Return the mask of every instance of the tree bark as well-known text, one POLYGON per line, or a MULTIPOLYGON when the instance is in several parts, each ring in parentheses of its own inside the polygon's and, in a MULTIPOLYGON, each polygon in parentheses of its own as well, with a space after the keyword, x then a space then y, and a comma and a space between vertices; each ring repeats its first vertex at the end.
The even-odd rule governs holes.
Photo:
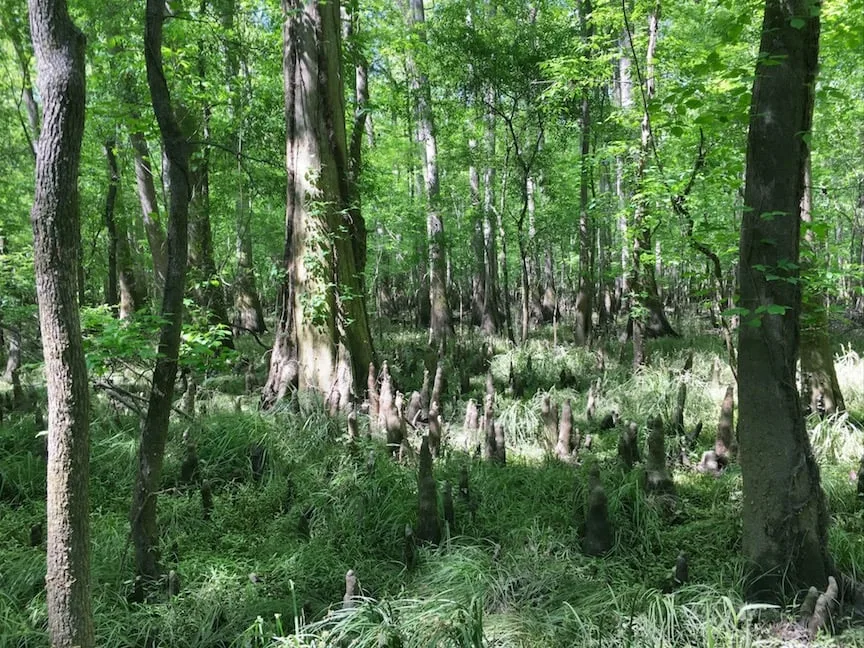
POLYGON ((138 195, 142 213, 142 218, 151 254, 154 277, 157 293, 161 294, 164 289, 167 274, 168 256, 165 232, 162 226, 157 195, 148 145, 142 132, 135 130, 130 135, 130 142, 134 151, 134 162, 138 195))
MULTIPOLYGON (((412 73, 412 88, 415 98, 418 128, 418 140, 424 145, 424 174, 427 204, 427 231, 429 251, 430 319, 429 343, 436 347, 446 345, 447 338, 452 332, 451 312, 447 296, 446 263, 444 220, 440 208, 440 186, 437 155, 437 139, 432 111, 431 92, 428 80, 409 54, 409 67, 412 73)), ((410 0, 410 24, 415 31, 421 43, 426 44, 425 14, 423 0, 410 0)))
POLYGON ((84 125, 85 97, 85 37, 70 20, 65 0, 29 0, 31 34, 37 62, 37 81, 44 108, 42 130, 37 144, 35 196, 31 214, 34 237, 34 259, 48 397, 47 530, 47 566, 46 583, 49 632, 52 646, 59 648, 90 648, 95 645, 91 606, 88 485, 89 473, 89 388, 76 299, 78 261, 80 254, 80 223, 77 182, 84 125))
POLYGON ((739 442, 743 481, 743 552, 752 570, 747 592, 750 599, 780 601, 811 585, 823 590, 834 568, 826 547, 829 516, 804 421, 795 377, 798 352, 801 297, 799 278, 800 212, 808 147, 806 139, 812 125, 813 97, 818 55, 819 15, 812 15, 814 5, 806 0, 766 0, 761 43, 751 105, 746 168, 745 207, 741 232, 739 277, 740 305, 747 310, 739 330, 739 442))
MULTIPOLYGON (((484 260, 486 281, 481 320, 481 328, 486 335, 493 335, 499 332, 502 326, 500 309, 501 300, 498 282, 498 247, 496 234, 497 230, 495 210, 495 155, 496 143, 494 106, 497 99, 494 91, 491 87, 486 90, 486 111, 484 119, 484 146, 485 166, 484 175, 483 226, 484 260)), ((489 10, 494 11, 494 4, 489 10)))
MULTIPOLYGON (((580 184, 579 248, 579 285, 576 300, 575 342, 579 345, 586 345, 589 341, 592 327, 593 297, 595 291, 592 262, 594 238, 593 224, 588 209, 591 158, 590 154, 591 120, 589 87, 584 87, 582 94, 581 119, 580 184)), ((582 35, 587 45, 593 37, 593 24, 591 20, 592 7, 590 0, 583 0, 580 9, 582 35)))
POLYGON ((286 213, 285 281, 282 291, 279 320, 268 380, 261 401, 269 407, 297 381, 300 391, 318 392, 333 410, 347 407, 351 393, 362 395, 373 352, 356 248, 349 236, 359 225, 351 219, 351 182, 344 115, 339 2, 310 0, 283 0, 283 62, 286 127, 287 208, 286 213))
MULTIPOLYGON (((828 331, 828 306, 825 295, 814 290, 805 280, 801 332, 801 389, 805 412, 829 416, 845 411, 845 403, 837 378, 832 347, 828 331)), ((809 150, 804 171, 804 187, 801 204, 801 221, 810 226, 813 222, 812 207, 812 180, 809 150)), ((802 264, 805 275, 812 259, 818 254, 812 228, 808 226, 805 231, 806 261, 802 264)))
MULTIPOLYGON (((187 140, 196 142, 190 151, 191 195, 189 206, 189 250, 188 255, 189 267, 188 271, 194 299, 197 304, 206 314, 208 326, 220 328, 224 335, 220 340, 220 347, 230 349, 234 347, 222 282, 216 270, 210 214, 210 130, 211 108, 205 92, 206 76, 205 44, 199 40, 197 58, 199 93, 204 98, 203 105, 186 114, 187 140)), ((207 0, 200 0, 199 14, 206 14, 207 0)))
POLYGON ((161 51, 165 4, 159 0, 147 0, 146 6, 144 43, 148 85, 154 112, 159 126, 165 155, 164 170, 168 180, 169 214, 167 243, 168 261, 162 301, 161 315, 165 321, 160 332, 157 359, 153 374, 147 413, 143 422, 138 458, 138 465, 130 515, 132 540, 135 550, 136 573, 146 581, 158 579, 162 570, 158 552, 157 501, 178 361, 183 310, 188 249, 188 215, 190 196, 189 147, 172 110, 170 93, 163 68, 161 51))
POLYGON ((105 153, 109 172, 108 187, 104 212, 104 222, 108 237, 108 272, 105 301, 108 306, 117 314, 119 302, 118 271, 117 253, 118 247, 118 236, 115 218, 115 208, 119 184, 119 174, 114 150, 116 143, 113 137, 105 141, 103 149, 105 153))

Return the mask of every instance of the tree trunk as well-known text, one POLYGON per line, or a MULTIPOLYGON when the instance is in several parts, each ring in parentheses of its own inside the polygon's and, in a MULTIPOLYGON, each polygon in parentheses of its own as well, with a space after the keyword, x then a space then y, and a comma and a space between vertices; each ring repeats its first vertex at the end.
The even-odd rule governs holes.
POLYGON ((117 255, 118 245, 118 237, 115 218, 115 208, 119 184, 119 174, 114 150, 116 145, 115 139, 112 137, 105 141, 104 147, 109 173, 109 178, 104 213, 104 221, 108 237, 108 273, 105 300, 107 305, 117 314, 117 308, 119 304, 118 269, 117 255))
POLYGON ((161 485, 161 473, 179 355, 188 249, 188 212, 191 193, 189 166, 189 147, 174 115, 170 94, 163 68, 161 51, 165 4, 159 0, 146 0, 144 45, 148 84, 153 108, 160 130, 165 156, 164 169, 169 185, 169 217, 167 243, 168 262, 164 287, 161 314, 165 321, 160 332, 158 349, 159 355, 154 368, 147 413, 143 422, 138 457, 138 465, 130 515, 132 540, 135 550, 136 573, 148 582, 159 578, 161 571, 158 549, 159 537, 157 522, 157 495, 161 485))
POLYGON ((21 86, 20 90, 27 118, 26 124, 19 111, 22 129, 29 148, 35 159, 37 153, 37 142, 40 127, 39 110, 35 99, 30 72, 30 44, 26 31, 26 13, 21 6, 21 12, 17 11, 18 7, 7 6, 4 11, 0 11, 0 29, 11 42, 21 77, 21 86))
MULTIPOLYGON (((594 239, 593 226, 588 208, 590 175, 590 147, 591 129, 590 96, 587 86, 582 93, 580 175, 579 256, 579 285, 576 302, 575 342, 579 345, 586 345, 589 341, 592 327, 593 297, 595 291, 592 260, 594 239)), ((592 9, 590 0, 583 0, 580 9, 581 26, 583 38, 587 45, 593 36, 593 26, 590 20, 592 9)))
POLYGON ((644 83, 645 101, 641 126, 641 143, 636 175, 636 195, 632 229, 633 237, 630 284, 632 295, 630 302, 633 333, 632 340, 634 346, 633 363, 636 368, 647 361, 647 356, 643 347, 646 337, 678 336, 668 321, 658 294, 654 265, 644 260, 641 255, 652 253, 652 231, 646 222, 648 205, 644 193, 645 174, 653 145, 649 108, 649 103, 655 95, 654 62, 661 8, 658 0, 649 16, 649 41, 646 54, 646 67, 644 83))
MULTIPOLYGON (((805 412, 829 416, 845 411, 845 403, 837 378, 832 347, 828 331, 828 306, 825 295, 813 290, 805 280, 801 332, 801 389, 805 412)), ((804 187, 801 204, 801 219, 805 224, 812 225, 812 182, 810 158, 808 150, 804 173, 804 187)), ((806 257, 810 260, 816 258, 815 239, 812 228, 808 227, 805 231, 806 257)), ((806 273, 809 262, 805 262, 802 267, 806 273)))
POLYGON ((331 410, 347 407, 352 390, 355 395, 362 394, 373 353, 356 247, 350 238, 358 224, 351 219, 351 182, 344 114, 339 3, 310 0, 283 0, 283 62, 286 123, 287 212, 286 217, 285 280, 282 292, 279 321, 267 385, 261 400, 270 407, 297 379, 299 390, 321 393, 331 410))
POLYGON ((470 161, 468 172, 470 202, 471 206, 470 215, 470 222, 472 230, 471 248, 474 255, 474 264, 472 269, 471 286, 471 324, 478 324, 482 323, 486 299, 487 283, 487 273, 486 273, 483 213, 481 205, 479 172, 476 163, 476 156, 477 142, 473 138, 469 140, 470 161))
POLYGON ((48 622, 51 645, 58 648, 90 648, 95 645, 91 606, 88 485, 89 473, 89 390, 76 298, 78 259, 80 255, 80 220, 77 183, 84 126, 85 96, 85 38, 70 20, 64 0, 29 0, 31 34, 37 62, 37 81, 44 108, 44 119, 37 147, 35 195, 31 218, 33 228, 36 283, 48 397, 47 538, 47 564, 46 583, 48 622))
MULTIPOLYGON (((216 270, 210 217, 209 150, 211 108, 206 98, 199 114, 196 110, 187 115, 187 140, 200 140, 200 144, 193 144, 190 153, 190 167, 192 192, 189 207, 188 257, 189 265, 189 277, 195 302, 206 313, 208 324, 212 327, 218 327, 225 334, 220 340, 220 347, 234 349, 222 282, 216 270)), ((205 87, 206 73, 204 42, 198 42, 198 83, 201 96, 206 97, 205 87)), ((207 7, 207 0, 201 0, 200 11, 203 15, 207 7)))
MULTIPOLYGON (((497 227, 494 207, 495 193, 495 150, 496 146, 494 105, 496 100, 495 91, 490 87, 486 92, 487 109, 484 120, 484 153, 485 157, 483 215, 484 273, 486 281, 481 319, 481 328, 486 335, 494 335, 501 330, 500 293, 498 282, 498 257, 496 235, 497 227)), ((494 11, 494 5, 490 10, 494 11)))
MULTIPOLYGON (((412 88, 415 98, 418 126, 418 139, 424 146, 424 174, 427 204, 427 231, 429 251, 430 319, 429 344, 436 347, 446 345, 446 340, 452 331, 451 313, 447 297, 446 264, 444 222, 440 209, 440 188, 437 155, 437 139, 432 110, 430 85, 425 75, 409 55, 409 65, 412 71, 412 88)), ((425 16, 423 0, 410 0, 410 23, 422 44, 426 44, 425 16)))
POLYGON ((804 422, 795 377, 799 343, 799 319, 801 300, 798 268, 801 201, 804 189, 804 167, 808 152, 806 140, 812 125, 813 97, 818 54, 819 17, 812 15, 813 5, 805 0, 767 0, 751 106, 746 169, 745 204, 740 243, 740 306, 748 310, 739 329, 739 442, 743 481, 743 551, 752 569, 747 591, 749 598, 784 602, 799 590, 813 586, 823 590, 834 567, 827 551, 828 511, 804 422))
POLYGON ((162 293, 166 281, 168 261, 166 240, 160 217, 159 208, 150 155, 146 139, 141 131, 133 131, 130 135, 130 142, 134 151, 134 162, 138 195, 142 213, 142 218, 151 254, 154 276, 154 281, 158 294, 162 293))
POLYGON ((233 331, 235 336, 248 332, 263 333, 266 329, 260 298, 257 290, 253 259, 250 205, 246 187, 246 180, 243 164, 243 136, 245 129, 244 105, 248 105, 251 93, 248 88, 245 59, 242 67, 247 85, 240 84, 241 70, 242 43, 234 43, 239 36, 235 29, 236 0, 221 0, 218 4, 221 27, 233 39, 225 45, 226 74, 232 133, 230 137, 231 151, 236 163, 237 194, 235 211, 236 215, 236 254, 237 270, 234 279, 234 310, 233 331))

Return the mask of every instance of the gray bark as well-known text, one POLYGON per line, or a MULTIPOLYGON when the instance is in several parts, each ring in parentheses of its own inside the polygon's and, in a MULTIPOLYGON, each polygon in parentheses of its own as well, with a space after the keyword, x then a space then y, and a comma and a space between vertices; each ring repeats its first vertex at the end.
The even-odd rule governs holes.
POLYGON ((80 221, 77 183, 84 126, 85 94, 85 38, 70 19, 65 0, 29 0, 31 34, 37 62, 37 81, 44 108, 42 130, 37 144, 35 195, 31 216, 34 238, 34 259, 48 397, 47 535, 47 564, 46 583, 49 632, 52 645, 57 648, 91 648, 95 643, 91 608, 88 486, 89 470, 89 389, 80 328, 77 295, 77 270, 80 254, 80 221))

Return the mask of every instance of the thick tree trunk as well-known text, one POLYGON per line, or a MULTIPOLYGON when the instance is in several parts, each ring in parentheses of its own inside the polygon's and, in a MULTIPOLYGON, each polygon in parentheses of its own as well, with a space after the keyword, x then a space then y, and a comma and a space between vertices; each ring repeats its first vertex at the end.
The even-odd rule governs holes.
POLYGON ((130 515, 132 540, 135 550, 136 573, 146 581, 158 580, 161 570, 158 550, 159 536, 157 521, 157 495, 161 485, 161 474, 179 354, 188 249, 188 215, 190 196, 189 147, 174 115, 170 94, 163 68, 161 51, 165 4, 159 0, 146 0, 144 45, 148 84, 154 112, 160 129, 165 155, 164 169, 169 185, 169 217, 167 242, 168 262, 163 294, 161 314, 165 321, 160 333, 158 349, 159 355, 154 369, 147 413, 142 428, 137 470, 130 515))
POLYGON ((85 38, 70 20, 65 0, 29 0, 31 33, 37 62, 37 81, 44 108, 44 119, 37 147, 35 197, 31 215, 33 229, 36 283, 48 397, 47 530, 47 568, 46 579, 48 625, 52 646, 59 648, 90 648, 95 645, 91 606, 88 485, 89 473, 89 389, 76 299, 78 259, 80 255, 80 226, 77 183, 84 126, 85 96, 85 38))
POLYGON ((351 219, 351 182, 344 114, 339 3, 310 0, 283 0, 283 61, 286 125, 287 210, 286 217, 285 285, 282 292, 280 316, 267 384, 262 398, 265 406, 272 405, 296 378, 300 390, 316 392, 322 395, 332 410, 347 407, 352 393, 362 395, 373 354, 356 247, 344 232, 353 233, 358 224, 351 219))
POLYGON ((806 140, 812 125, 813 97, 818 54, 819 17, 812 15, 813 5, 805 0, 767 0, 750 114, 746 172, 745 205, 740 244, 740 306, 748 310, 739 329, 739 442, 743 481, 743 551, 752 569, 747 596, 760 600, 781 601, 811 585, 823 590, 834 567, 827 551, 828 514, 819 475, 805 427, 795 376, 799 344, 799 320, 801 297, 798 268, 801 200, 804 189, 804 167, 808 151, 806 140))
MULTIPOLYGON (((431 92, 428 80, 412 58, 409 62, 412 73, 412 88, 415 98, 418 127, 418 140, 424 145, 424 174, 427 204, 427 231, 429 250, 430 326, 429 343, 436 347, 446 345, 447 338, 452 332, 451 312, 447 296, 446 265, 444 222, 440 207, 440 189, 437 154, 437 139, 432 111, 431 92)), ((410 0, 410 23, 416 32, 421 43, 426 43, 425 16, 423 0, 410 0)))

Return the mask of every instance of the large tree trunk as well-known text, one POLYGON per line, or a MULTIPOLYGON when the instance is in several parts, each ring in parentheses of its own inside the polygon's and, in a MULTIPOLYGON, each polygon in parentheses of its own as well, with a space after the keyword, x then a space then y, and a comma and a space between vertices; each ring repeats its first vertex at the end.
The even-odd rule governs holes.
POLYGON ((795 376, 799 344, 799 319, 801 300, 798 268, 801 200, 804 189, 804 167, 808 152, 806 140, 812 125, 813 97, 818 53, 819 17, 812 15, 813 5, 806 0, 767 0, 750 114, 746 172, 745 205, 740 244, 740 306, 748 310, 739 329, 739 442, 743 481, 743 551, 752 569, 747 596, 760 600, 781 601, 811 585, 823 590, 834 567, 827 551, 828 514, 819 475, 805 427, 795 376))
POLYGON ((48 624, 52 646, 59 648, 90 648, 95 645, 91 606, 88 485, 89 473, 89 389, 80 328, 77 296, 77 269, 80 252, 80 225, 77 182, 84 125, 85 97, 85 38, 70 20, 64 0, 29 0, 31 33, 37 62, 37 81, 44 108, 43 124, 37 147, 35 195, 31 216, 33 228, 36 283, 48 397, 47 536, 47 566, 46 581, 48 624))
POLYGON ((349 170, 342 77, 339 3, 310 0, 283 0, 283 61, 286 125, 287 210, 286 214, 285 283, 282 293, 279 321, 267 384, 262 399, 266 407, 273 404, 296 379, 300 390, 320 393, 332 410, 347 407, 352 394, 361 395, 373 355, 356 246, 351 239, 361 225, 351 218, 353 189, 349 170))
POLYGON ((188 248, 188 213, 191 190, 189 183, 189 147, 172 110, 171 98, 163 68, 161 51, 165 4, 159 0, 146 0, 144 48, 148 82, 153 108, 160 130, 165 154, 164 171, 168 180, 169 214, 167 245, 168 261, 161 312, 165 322, 161 329, 158 348, 159 355, 154 369, 147 413, 142 428, 137 470, 130 513, 132 542, 135 548, 136 573, 146 581, 153 581, 160 576, 161 569, 158 550, 157 501, 179 354, 188 248))
MULTIPOLYGON (((437 154, 437 139, 432 111, 431 92, 425 73, 418 68, 412 57, 408 62, 412 72, 412 87, 415 97, 418 126, 418 140, 424 145, 424 174, 427 204, 427 232, 429 249, 430 321, 429 343, 435 347, 446 345, 446 340, 452 331, 451 312, 447 297, 446 264, 444 221, 440 206, 440 187, 437 154)), ((410 0, 410 22, 421 43, 426 43, 425 16, 423 0, 410 0)))

